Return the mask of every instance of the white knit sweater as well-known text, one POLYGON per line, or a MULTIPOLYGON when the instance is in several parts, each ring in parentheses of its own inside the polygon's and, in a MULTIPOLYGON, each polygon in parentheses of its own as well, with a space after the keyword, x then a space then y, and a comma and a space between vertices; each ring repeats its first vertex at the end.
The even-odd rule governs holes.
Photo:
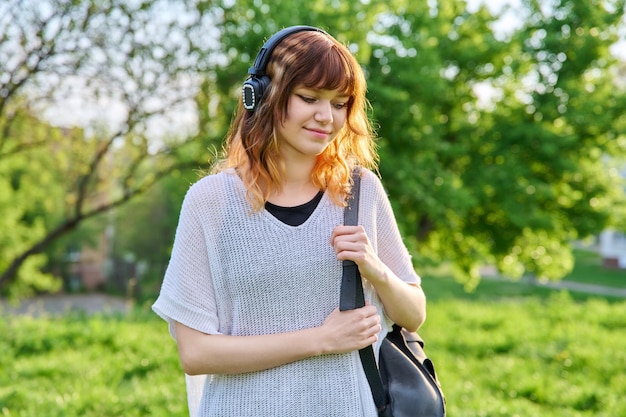
MULTIPOLYGON (((160 294, 153 307, 154 311, 170 323, 172 333, 174 320, 207 334, 254 335, 287 332, 321 325, 325 318, 338 306, 342 265, 336 258, 329 239, 333 228, 343 222, 343 208, 335 205, 326 193, 306 223, 299 226, 287 226, 266 211, 252 212, 243 183, 232 170, 204 177, 190 188, 183 203, 171 257, 160 294)), ((376 417, 376 412, 369 387, 356 352, 313 357, 264 371, 234 375, 212 375, 199 381, 204 384, 199 403, 194 400, 198 378, 187 378, 191 416, 258 417, 308 416, 317 417, 376 417)), ((397 275, 407 282, 420 282, 412 266, 409 254, 401 239, 387 196, 378 178, 372 172, 364 170, 358 223, 364 226, 373 247, 383 262, 397 275)), ((372 288, 365 283, 365 297, 382 312, 382 306, 372 288)), ((385 318, 379 340, 384 337, 391 323, 385 318)))

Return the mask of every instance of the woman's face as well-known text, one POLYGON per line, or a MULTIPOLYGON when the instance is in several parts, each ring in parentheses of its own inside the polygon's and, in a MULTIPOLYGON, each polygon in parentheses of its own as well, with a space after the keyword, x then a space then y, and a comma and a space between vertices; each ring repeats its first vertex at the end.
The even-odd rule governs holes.
POLYGON ((347 105, 349 96, 337 90, 324 90, 302 87, 297 87, 289 97, 286 120, 276 128, 281 152, 284 157, 316 156, 322 153, 328 144, 332 142, 345 123, 347 116, 347 105))

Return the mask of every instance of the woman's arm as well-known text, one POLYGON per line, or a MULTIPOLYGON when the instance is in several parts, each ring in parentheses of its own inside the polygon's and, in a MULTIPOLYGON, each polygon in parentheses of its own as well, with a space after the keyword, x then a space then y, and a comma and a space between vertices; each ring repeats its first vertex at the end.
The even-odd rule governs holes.
POLYGON ((344 353, 360 349, 377 341, 377 335, 380 330, 380 319, 374 306, 366 306, 359 309, 341 312, 337 309, 330 314, 321 326, 292 332, 252 336, 209 335, 195 330, 180 323, 176 323, 176 337, 180 360, 184 371, 189 375, 206 374, 233 374, 265 370, 309 357, 333 353, 344 353))
POLYGON ((363 275, 374 287, 385 308, 386 313, 393 322, 410 331, 416 331, 424 322, 426 318, 426 298, 424 292, 419 284, 411 283, 406 283, 399 278, 387 267, 382 263, 382 271, 380 274, 368 275, 363 275))
POLYGON ((362 226, 337 226, 334 230, 331 237, 331 243, 339 260, 352 260, 358 265, 361 276, 373 285, 384 307, 386 313, 393 322, 411 331, 417 330, 426 319, 426 297, 420 285, 405 282, 393 273, 379 258, 373 249, 367 236, 365 230, 362 226))

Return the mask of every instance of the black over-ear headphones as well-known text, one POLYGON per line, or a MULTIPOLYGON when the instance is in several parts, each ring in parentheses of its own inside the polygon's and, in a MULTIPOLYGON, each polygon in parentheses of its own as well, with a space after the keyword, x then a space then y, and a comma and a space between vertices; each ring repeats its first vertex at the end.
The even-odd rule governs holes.
POLYGON ((242 95, 243 107, 247 110, 252 112, 256 110, 264 93, 268 86, 271 80, 266 74, 265 70, 273 50, 282 40, 295 33, 305 31, 315 31, 325 33, 325 31, 315 27, 302 25, 288 27, 281 30, 268 39, 259 52, 252 67, 248 69, 249 78, 243 83, 242 90, 242 95))

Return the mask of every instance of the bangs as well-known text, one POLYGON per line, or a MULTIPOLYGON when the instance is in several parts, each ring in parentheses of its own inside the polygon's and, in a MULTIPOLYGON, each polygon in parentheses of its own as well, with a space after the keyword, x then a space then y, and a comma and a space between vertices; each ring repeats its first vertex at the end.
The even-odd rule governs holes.
POLYGON ((349 50, 333 38, 318 32, 302 32, 294 35, 278 45, 274 52, 274 59, 269 61, 267 74, 272 80, 269 86, 269 92, 264 105, 271 109, 273 120, 284 121, 287 116, 289 98, 296 88, 302 86, 313 89, 335 91, 348 97, 347 108, 348 114, 347 125, 353 130, 352 108, 356 105, 359 109, 365 105, 364 99, 366 91, 365 79, 361 67, 349 50))
POLYGON ((309 88, 328 90, 337 90, 344 94, 351 96, 355 96, 355 77, 351 65, 337 48, 333 46, 329 49, 320 50, 306 59, 312 64, 306 71, 301 72, 301 76, 297 83, 309 88))

